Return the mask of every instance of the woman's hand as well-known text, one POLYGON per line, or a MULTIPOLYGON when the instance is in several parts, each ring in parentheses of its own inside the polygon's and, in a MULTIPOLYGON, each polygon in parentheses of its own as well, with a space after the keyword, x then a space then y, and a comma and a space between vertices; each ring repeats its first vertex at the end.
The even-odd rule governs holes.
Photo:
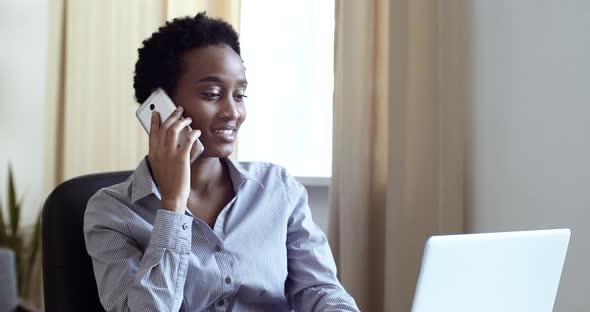
POLYGON ((160 118, 159 113, 155 112, 152 113, 151 125, 149 139, 149 152, 148 157, 155 180, 159 188, 161 196, 161 205, 163 209, 179 213, 184 213, 190 193, 190 154, 192 146, 201 134, 200 130, 191 130, 185 137, 184 142, 177 142, 179 133, 192 122, 191 118, 181 119, 183 108, 179 106, 174 113, 160 125, 160 118))

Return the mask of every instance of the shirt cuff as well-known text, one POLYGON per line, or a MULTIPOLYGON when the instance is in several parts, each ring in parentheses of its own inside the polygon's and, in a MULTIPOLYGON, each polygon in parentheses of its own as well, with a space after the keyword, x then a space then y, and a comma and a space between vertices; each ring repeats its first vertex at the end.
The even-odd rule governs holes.
POLYGON ((189 253, 191 245, 192 225, 193 218, 187 215, 161 209, 159 209, 156 214, 150 241, 150 245, 156 247, 174 250, 181 253, 189 253))

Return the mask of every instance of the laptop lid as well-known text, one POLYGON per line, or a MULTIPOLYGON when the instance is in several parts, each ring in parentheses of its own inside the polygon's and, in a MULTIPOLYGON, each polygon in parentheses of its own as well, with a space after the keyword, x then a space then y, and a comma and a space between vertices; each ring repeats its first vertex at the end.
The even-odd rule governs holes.
POLYGON ((476 234, 433 236, 426 243, 412 310, 414 312, 548 312, 552 311, 570 238, 570 229, 547 230, 476 234))

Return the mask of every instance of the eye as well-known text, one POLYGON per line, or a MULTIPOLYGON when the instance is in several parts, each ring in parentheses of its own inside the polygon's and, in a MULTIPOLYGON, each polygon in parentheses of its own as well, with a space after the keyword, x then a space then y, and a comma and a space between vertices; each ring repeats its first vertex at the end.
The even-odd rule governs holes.
POLYGON ((215 92, 203 92, 202 94, 205 98, 213 100, 219 98, 220 96, 220 94, 215 92))
POLYGON ((239 100, 242 100, 248 97, 244 94, 237 94, 233 96, 235 97, 235 98, 239 100))

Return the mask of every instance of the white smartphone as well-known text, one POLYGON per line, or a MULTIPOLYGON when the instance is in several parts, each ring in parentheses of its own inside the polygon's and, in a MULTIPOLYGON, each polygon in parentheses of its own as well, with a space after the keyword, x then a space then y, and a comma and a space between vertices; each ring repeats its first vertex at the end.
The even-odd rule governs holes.
MULTIPOLYGON (((136 112, 136 116, 148 134, 148 136, 150 132, 152 111, 160 112, 160 121, 163 122, 176 110, 176 106, 162 88, 157 88, 148 98, 145 102, 140 105, 136 112)), ((198 138, 196 142, 196 151, 194 151, 195 145, 190 153, 195 152, 190 161, 191 165, 204 151, 204 147, 198 138)), ((188 126, 179 133, 178 142, 183 142, 184 139, 192 129, 188 126)))

